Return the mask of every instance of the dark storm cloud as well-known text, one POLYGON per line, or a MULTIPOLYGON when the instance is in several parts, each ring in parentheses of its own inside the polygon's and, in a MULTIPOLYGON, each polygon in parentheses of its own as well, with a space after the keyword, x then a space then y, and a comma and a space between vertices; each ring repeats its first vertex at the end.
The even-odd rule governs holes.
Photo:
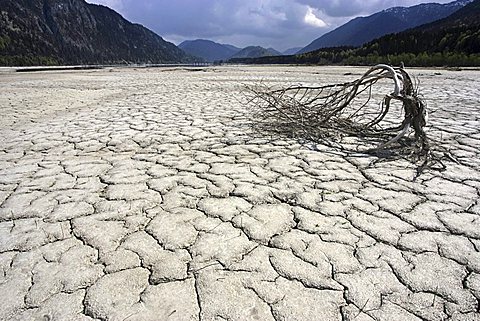
POLYGON ((204 38, 232 44, 239 46, 253 45, 272 46, 281 50, 291 47, 304 46, 319 36, 358 15, 366 15, 393 6, 407 6, 426 1, 420 0, 88 0, 89 2, 103 4, 116 10, 131 21, 143 24, 168 40, 178 42, 187 39, 204 38))

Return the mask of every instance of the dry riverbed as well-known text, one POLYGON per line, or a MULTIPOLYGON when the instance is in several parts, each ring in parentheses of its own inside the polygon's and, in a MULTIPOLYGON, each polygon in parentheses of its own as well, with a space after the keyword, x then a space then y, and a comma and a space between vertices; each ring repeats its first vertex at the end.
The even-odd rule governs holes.
POLYGON ((288 139, 275 139, 252 132, 245 120, 241 93, 244 85, 262 81, 269 84, 324 84, 355 80, 366 68, 316 67, 214 67, 209 68, 119 69, 18 73, 0 70, 0 320, 313 320, 480 320, 480 124, 479 71, 411 70, 420 79, 423 95, 431 109, 429 133, 447 147, 458 163, 448 162, 445 172, 427 172, 414 181, 415 167, 406 160, 380 161, 373 157, 347 157, 324 148, 316 152, 288 139))

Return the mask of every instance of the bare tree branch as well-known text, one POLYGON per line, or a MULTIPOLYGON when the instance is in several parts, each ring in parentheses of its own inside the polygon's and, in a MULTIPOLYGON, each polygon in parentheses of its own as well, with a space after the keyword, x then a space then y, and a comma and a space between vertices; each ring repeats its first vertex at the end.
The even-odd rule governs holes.
POLYGON ((419 89, 403 66, 399 68, 381 64, 368 69, 359 79, 350 82, 311 87, 305 86, 294 86, 277 89, 271 88, 263 84, 247 87, 246 94, 249 100, 249 112, 254 126, 261 131, 322 144, 339 147, 343 150, 372 154, 376 154, 387 149, 399 155, 409 155, 411 159, 421 164, 419 174, 433 162, 437 164, 441 161, 432 156, 429 141, 424 130, 427 118, 426 105, 419 96, 419 89), (389 81, 394 90, 380 98, 377 92, 385 89, 389 81), (356 148, 350 149, 352 137, 356 142, 356 148), (409 137, 413 132, 414 138, 409 137))

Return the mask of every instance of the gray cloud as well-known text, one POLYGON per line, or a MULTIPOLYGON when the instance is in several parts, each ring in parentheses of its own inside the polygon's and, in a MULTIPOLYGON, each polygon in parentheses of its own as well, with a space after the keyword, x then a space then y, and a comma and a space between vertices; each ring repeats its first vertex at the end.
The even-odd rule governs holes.
POLYGON ((349 17, 349 18, 360 15, 368 15, 391 7, 400 6, 410 6, 421 3, 435 2, 440 3, 446 3, 454 0, 379 0, 296 0, 297 2, 309 5, 324 12, 327 16, 334 17, 349 17))
POLYGON ((168 40, 178 42, 188 39, 205 38, 217 41, 228 43, 242 47, 249 45, 260 45, 284 50, 290 47, 305 46, 316 38, 359 15, 367 15, 392 6, 408 6, 429 0, 227 0, 95 0, 88 0, 88 2, 106 5, 119 12, 130 21, 140 23, 149 28, 168 40))

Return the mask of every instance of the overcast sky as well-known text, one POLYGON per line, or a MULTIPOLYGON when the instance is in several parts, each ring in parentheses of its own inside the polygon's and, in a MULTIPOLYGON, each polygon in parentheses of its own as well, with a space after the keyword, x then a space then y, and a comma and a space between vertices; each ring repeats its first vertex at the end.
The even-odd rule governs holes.
POLYGON ((259 45, 265 47, 272 47, 281 51, 294 47, 304 47, 318 37, 357 16, 365 16, 393 6, 410 6, 421 3, 430 2, 448 3, 453 0, 271 0, 87 0, 88 2, 105 5, 117 11, 130 21, 142 24, 155 32, 167 40, 178 44, 184 40, 191 40, 201 38, 234 45, 240 47, 251 45, 259 45))

